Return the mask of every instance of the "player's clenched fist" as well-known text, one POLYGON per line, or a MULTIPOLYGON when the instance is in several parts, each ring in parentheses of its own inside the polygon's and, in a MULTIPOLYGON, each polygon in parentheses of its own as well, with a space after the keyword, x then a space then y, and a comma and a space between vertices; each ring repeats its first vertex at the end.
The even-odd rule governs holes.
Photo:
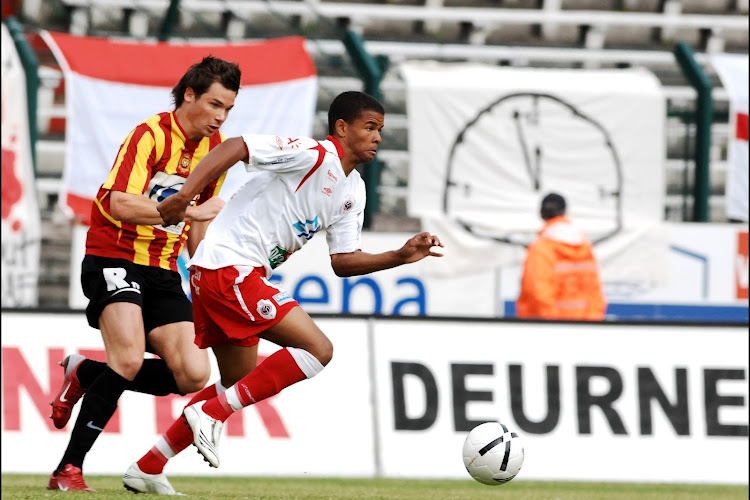
POLYGON ((183 221, 186 217, 186 213, 190 200, 188 199, 184 200, 180 197, 179 192, 171 196, 170 196, 157 205, 157 209, 160 214, 165 225, 173 225, 183 221))

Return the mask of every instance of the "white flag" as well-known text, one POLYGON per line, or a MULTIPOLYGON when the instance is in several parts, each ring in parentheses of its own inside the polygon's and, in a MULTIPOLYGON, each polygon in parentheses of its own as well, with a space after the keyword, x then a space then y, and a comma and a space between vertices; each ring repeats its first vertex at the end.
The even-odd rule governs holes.
POLYGON ((41 223, 35 185, 30 143, 25 74, 12 38, 5 24, 2 24, 2 264, 0 268, 2 276, 2 307, 35 307, 38 302, 38 289, 39 261, 41 238, 41 223))
POLYGON ((731 220, 739 220, 747 222, 749 218, 748 201, 749 187, 748 133, 748 63, 749 59, 747 54, 716 54, 711 57, 711 61, 729 95, 730 101, 730 128, 728 158, 728 168, 725 193, 727 218, 731 220))

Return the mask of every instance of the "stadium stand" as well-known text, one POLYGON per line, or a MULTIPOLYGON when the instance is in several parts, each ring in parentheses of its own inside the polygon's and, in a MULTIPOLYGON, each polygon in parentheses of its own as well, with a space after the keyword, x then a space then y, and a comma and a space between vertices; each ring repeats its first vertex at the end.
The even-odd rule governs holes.
MULTIPOLYGON (((390 62, 380 87, 389 114, 381 153, 380 212, 373 220, 372 230, 415 229, 419 222, 406 217, 405 194, 408 183, 408 144, 405 86, 397 70, 398 62, 409 60, 474 61, 511 66, 614 68, 641 66, 650 69, 663 84, 668 102, 665 220, 691 220, 693 166, 690 147, 696 131, 689 114, 695 109, 695 91, 683 76, 672 52, 675 42, 686 41, 696 51, 696 57, 714 85, 714 125, 712 129, 710 221, 725 221, 723 200, 726 165, 728 97, 707 59, 714 52, 748 52, 748 0, 229 0, 183 0, 170 36, 174 39, 199 38, 229 40, 305 35, 319 72, 319 103, 314 135, 325 135, 325 110, 332 97, 346 89, 363 89, 363 84, 353 67, 341 38, 342 30, 353 30, 364 39, 367 53, 390 62)), ((63 282, 61 273, 66 230, 55 202, 64 156, 64 79, 57 63, 34 31, 35 27, 67 31, 73 34, 151 39, 160 35, 170 0, 24 0, 19 15, 28 27, 28 37, 40 60, 38 167, 38 188, 47 226, 44 269, 52 272, 48 280, 63 282)))

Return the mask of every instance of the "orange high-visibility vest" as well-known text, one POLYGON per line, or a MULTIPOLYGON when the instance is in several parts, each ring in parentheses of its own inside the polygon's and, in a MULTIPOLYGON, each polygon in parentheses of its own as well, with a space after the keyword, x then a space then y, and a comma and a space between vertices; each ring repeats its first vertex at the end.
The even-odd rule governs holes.
POLYGON ((521 291, 516 304, 517 317, 524 318, 579 320, 603 320, 606 309, 606 303, 601 286, 598 263, 593 253, 591 244, 580 231, 572 226, 565 216, 549 219, 540 232, 537 240, 528 247, 521 284, 521 291))

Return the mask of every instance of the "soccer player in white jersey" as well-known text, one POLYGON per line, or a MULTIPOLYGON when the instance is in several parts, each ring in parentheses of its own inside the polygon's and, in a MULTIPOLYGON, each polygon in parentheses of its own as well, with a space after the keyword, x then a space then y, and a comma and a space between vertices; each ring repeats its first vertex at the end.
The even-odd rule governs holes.
MULTIPOLYGON (((141 474, 138 480, 158 486, 169 484, 162 470, 167 460, 193 442, 212 467, 219 467, 218 442, 223 424, 232 413, 274 395, 286 387, 318 374, 332 359, 333 344, 289 294, 267 280, 274 270, 321 230, 325 228, 333 272, 342 277, 361 275, 418 261, 429 256, 441 256, 439 238, 426 232, 413 236, 399 249, 378 254, 366 253, 359 248, 365 205, 365 185, 355 167, 375 159, 385 118, 382 104, 367 94, 354 91, 342 93, 333 100, 328 113, 329 136, 323 142, 304 137, 290 138, 268 135, 246 135, 228 139, 209 153, 189 176, 182 189, 160 203, 157 207, 166 225, 181 222, 192 199, 210 182, 242 159, 252 176, 231 198, 211 224, 189 265, 197 346, 214 350, 221 376, 220 385, 229 388, 214 398, 188 405, 180 419, 185 419, 190 426, 173 425, 170 439, 162 438, 138 463, 148 463, 159 474, 141 474), (255 367, 258 339, 262 338, 283 347, 255 367)), ((153 486, 147 490, 157 492, 162 488, 153 486)))

